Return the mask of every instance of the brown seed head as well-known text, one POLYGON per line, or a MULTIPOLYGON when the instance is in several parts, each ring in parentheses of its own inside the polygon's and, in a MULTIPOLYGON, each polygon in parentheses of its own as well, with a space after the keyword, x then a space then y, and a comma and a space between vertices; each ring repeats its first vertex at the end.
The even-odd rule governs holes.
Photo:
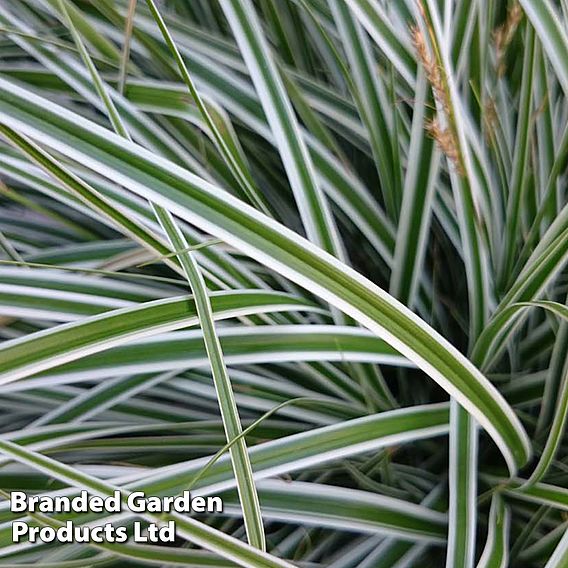
POLYGON ((504 60, 506 51, 511 42, 523 16, 523 12, 519 3, 515 2, 508 11, 506 21, 495 30, 493 34, 497 58, 497 71, 499 75, 503 75, 505 71, 505 65, 504 60))
POLYGON ((417 26, 412 26, 411 31, 413 44, 419 60, 423 65, 427 78, 433 89, 434 95, 446 114, 449 114, 449 106, 446 93, 443 85, 442 72, 439 66, 431 55, 422 32, 417 26))
POLYGON ((435 140, 440 149, 454 166, 457 172, 461 175, 463 174, 463 170, 460 159, 459 150, 454 136, 449 128, 443 128, 439 123, 438 119, 434 118, 426 122, 425 127, 430 136, 435 140))

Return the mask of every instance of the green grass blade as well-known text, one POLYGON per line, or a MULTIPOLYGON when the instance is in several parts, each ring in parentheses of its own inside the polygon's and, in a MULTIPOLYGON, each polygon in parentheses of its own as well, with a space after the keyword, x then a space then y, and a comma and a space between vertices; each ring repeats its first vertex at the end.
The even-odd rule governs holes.
POLYGON ((452 399, 450 415, 450 457, 449 480, 450 501, 449 512, 449 528, 446 567, 456 568, 460 567, 469 568, 474 567, 475 551, 475 533, 477 510, 476 496, 477 492, 478 436, 477 427, 473 418, 452 399))
MULTIPOLYGON (((215 328, 214 315, 209 294, 200 269, 192 253, 188 252, 179 256, 180 261, 191 287, 212 373, 222 418, 228 442, 239 436, 242 428, 230 378, 227 371, 220 342, 215 328)), ((230 451, 249 543, 253 546, 264 551, 266 547, 263 523, 251 465, 245 440, 241 438, 230 451)), ((180 250, 187 247, 187 243, 171 216, 164 213, 159 216, 160 221, 169 237, 174 250, 180 250)))
POLYGON ((427 121, 428 111, 428 85, 423 72, 418 71, 416 93, 407 171, 404 185, 400 219, 398 225, 396 243, 389 289, 389 293, 411 308, 415 305, 419 279, 421 274, 426 251, 440 153, 435 149, 433 141, 427 135, 424 128, 427 121))
MULTIPOLYGON (((364 532, 377 532, 412 541, 435 543, 445 542, 446 524, 446 516, 421 505, 414 505, 398 499, 376 495, 369 492, 340 488, 329 485, 296 481, 288 482, 280 480, 266 480, 258 483, 259 493, 265 515, 267 519, 313 524, 341 530, 354 530, 364 532)), ((224 493, 223 498, 229 514, 234 510, 235 497, 224 493)))
POLYGON ((137 2, 137 0, 129 0, 129 4, 128 11, 125 23, 124 40, 121 56, 118 83, 118 90, 120 94, 124 93, 126 83, 127 71, 129 62, 133 23, 137 2))
POLYGON ((507 568, 509 561, 509 534, 511 518, 510 508, 499 493, 495 493, 492 497, 487 540, 481 557, 476 568, 507 568))

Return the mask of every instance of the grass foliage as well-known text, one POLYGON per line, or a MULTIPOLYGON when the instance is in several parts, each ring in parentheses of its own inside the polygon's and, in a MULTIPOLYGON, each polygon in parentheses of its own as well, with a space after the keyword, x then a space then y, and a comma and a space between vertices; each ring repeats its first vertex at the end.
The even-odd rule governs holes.
POLYGON ((568 4, 563 0, 42 0, 0 1, 0 490, 0 564, 7 566, 203 566, 371 568, 434 567, 568 567, 568 306, 568 177, 568 4), (112 543, 87 545, 11 543, 11 521, 23 518, 36 527, 107 520, 82 514, 10 514, 9 491, 73 495, 83 489, 100 495, 141 490, 154 495, 222 495, 226 506, 223 515, 121 517, 120 523, 176 521, 176 546, 112 543))

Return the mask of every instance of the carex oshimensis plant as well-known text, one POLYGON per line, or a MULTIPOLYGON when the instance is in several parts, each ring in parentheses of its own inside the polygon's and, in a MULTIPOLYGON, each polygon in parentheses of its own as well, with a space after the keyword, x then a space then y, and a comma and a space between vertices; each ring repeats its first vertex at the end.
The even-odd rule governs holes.
POLYGON ((566 167, 568 151, 568 13, 564 2, 545 0, 451 2, 444 0, 16 0, 0 2, 0 423, 0 564, 8 566, 201 566, 377 568, 408 567, 568 567, 568 463, 566 429, 568 410, 568 209, 566 167), (223 513, 188 515, 175 511, 113 514, 11 512, 10 491, 44 496, 119 493, 125 504, 133 492, 170 498, 187 492, 223 498, 223 513), (12 541, 12 522, 57 529, 70 520, 76 525, 175 523, 174 543, 12 541))

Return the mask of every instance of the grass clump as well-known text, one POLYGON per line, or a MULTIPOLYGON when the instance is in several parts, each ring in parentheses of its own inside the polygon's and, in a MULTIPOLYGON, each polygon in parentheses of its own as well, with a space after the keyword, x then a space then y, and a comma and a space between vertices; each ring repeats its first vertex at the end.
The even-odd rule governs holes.
MULTIPOLYGON (((211 0, 18 0, 0 5, 0 274, 0 486, 6 534, 0 546, 0 564, 59 566, 313 566, 347 568, 516 566, 562 568, 568 563, 566 418, 568 414, 568 202, 565 170, 568 152, 568 17, 564 6, 550 0, 510 2, 211 0), (219 494, 225 502, 224 514, 149 513, 118 520, 99 515, 96 522, 176 523, 175 543, 11 544, 6 526, 24 517, 8 512, 10 490, 45 495, 90 493, 105 496, 143 491, 148 495, 219 494)), ((62 528, 69 516, 31 512, 26 521, 36 526, 62 528)), ((82 526, 94 517, 76 512, 71 521, 82 526)))

